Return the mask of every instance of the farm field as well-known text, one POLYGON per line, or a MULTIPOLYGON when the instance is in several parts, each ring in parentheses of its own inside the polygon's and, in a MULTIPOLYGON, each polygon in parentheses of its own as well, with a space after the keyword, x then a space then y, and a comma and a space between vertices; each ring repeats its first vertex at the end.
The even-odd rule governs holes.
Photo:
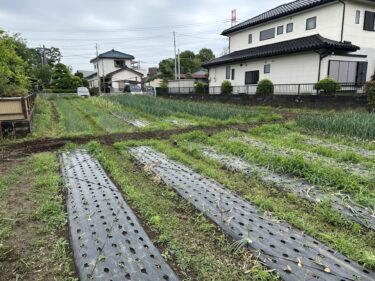
POLYGON ((161 99, 141 96, 121 96, 88 99, 68 98, 38 99, 34 133, 27 138, 27 147, 38 146, 43 138, 50 137, 64 146, 45 146, 44 152, 32 153, 22 149, 22 140, 6 140, 0 147, 5 164, 0 166, 0 264, 6 273, 5 280, 102 280, 109 278, 124 280, 149 280, 151 275, 158 280, 300 280, 301 276, 323 280, 334 278, 341 280, 375 280, 375 137, 372 132, 375 125, 375 115, 363 112, 331 112, 312 110, 293 110, 161 99), (190 127, 189 131, 176 131, 169 135, 153 135, 154 131, 168 131, 190 127), (122 133, 147 133, 122 140, 122 133), (227 125, 252 124, 239 130, 227 125), (207 130, 208 126, 222 126, 222 130, 207 130), (13 153, 5 154, 13 146, 19 149, 13 153), (81 136, 91 136, 87 141, 82 141, 81 136))
POLYGON ((207 105, 191 102, 166 100, 143 96, 114 96, 86 99, 77 97, 43 98, 38 98, 35 120, 35 130, 31 137, 55 137, 85 135, 99 135, 124 132, 163 130, 191 127, 237 124, 281 119, 281 115, 261 107, 254 108, 214 104, 207 105))

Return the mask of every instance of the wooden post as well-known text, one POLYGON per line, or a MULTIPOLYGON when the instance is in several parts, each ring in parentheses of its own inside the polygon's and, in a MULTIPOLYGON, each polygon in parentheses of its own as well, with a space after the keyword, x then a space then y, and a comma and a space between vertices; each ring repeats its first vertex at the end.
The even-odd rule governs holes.
POLYGON ((27 120, 28 118, 27 108, 26 105, 26 101, 24 97, 21 97, 22 111, 23 111, 24 119, 27 120))

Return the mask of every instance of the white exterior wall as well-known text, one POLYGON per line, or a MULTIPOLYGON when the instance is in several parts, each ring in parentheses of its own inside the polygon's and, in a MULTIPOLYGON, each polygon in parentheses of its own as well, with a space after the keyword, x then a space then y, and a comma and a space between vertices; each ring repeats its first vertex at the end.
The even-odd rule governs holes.
POLYGON ((142 75, 133 72, 125 69, 125 70, 115 74, 112 77, 112 85, 113 91, 117 92, 123 90, 121 85, 125 84, 122 82, 121 84, 121 81, 130 80, 137 81, 141 82, 142 78, 142 75))
MULTIPOLYGON (((353 44, 361 47, 361 49, 354 54, 361 54, 369 56, 364 61, 368 62, 367 76, 367 80, 369 80, 371 76, 375 74, 375 32, 371 31, 367 31, 363 29, 364 25, 365 11, 370 11, 375 12, 375 4, 362 3, 360 2, 346 1, 347 4, 346 9, 345 17, 344 34, 343 39, 347 41, 351 41, 353 44), (359 24, 355 24, 355 16, 358 9, 360 12, 360 19, 359 24)), ((364 60, 358 59, 359 62, 364 60)))
MULTIPOLYGON (((104 67, 104 76, 111 72, 115 71, 120 69, 120 67, 115 67, 114 62, 116 60, 112 59, 99 59, 99 61, 98 62, 94 62, 94 68, 100 75, 101 76, 103 76, 103 65, 104 67), (98 67, 98 69, 96 68, 95 67, 98 67)), ((125 62, 126 66, 131 67, 131 61, 129 60, 125 60, 125 62)))
POLYGON ((221 86, 222 81, 229 80, 233 86, 241 86, 245 85, 245 72, 259 70, 259 79, 270 79, 275 84, 293 84, 314 83, 318 80, 319 59, 319 55, 315 53, 310 52, 308 53, 303 53, 299 54, 275 57, 267 59, 261 59, 231 64, 231 69, 235 69, 235 80, 226 79, 226 65, 215 66, 210 68, 209 75, 210 86, 221 86), (271 70, 269 74, 264 74, 264 64, 270 64, 271 70))
POLYGON ((343 4, 339 3, 325 5, 308 10, 301 13, 275 20, 228 35, 230 39, 230 52, 266 45, 316 34, 320 34, 322 36, 333 40, 340 41, 341 39, 341 28, 343 8, 343 4), (275 34, 275 38, 262 41, 260 41, 260 32, 274 27, 276 28, 275 34), (316 29, 310 30, 306 30, 306 19, 317 16, 316 25, 317 23, 316 29), (277 26, 281 25, 284 25, 284 33, 280 35, 277 35, 277 26), (286 33, 286 25, 289 23, 293 23, 293 32, 286 33), (248 35, 252 33, 252 43, 248 44, 248 35))

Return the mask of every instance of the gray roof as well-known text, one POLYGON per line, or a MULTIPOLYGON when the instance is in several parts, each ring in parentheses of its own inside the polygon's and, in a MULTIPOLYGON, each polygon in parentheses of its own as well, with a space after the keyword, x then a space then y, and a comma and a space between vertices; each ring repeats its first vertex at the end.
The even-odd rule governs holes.
POLYGON ((351 42, 339 42, 325 38, 318 34, 314 35, 291 40, 284 41, 252 48, 236 51, 224 56, 212 60, 202 65, 205 67, 243 61, 252 59, 276 56, 309 51, 318 51, 327 50, 331 51, 352 52, 359 50, 359 47, 351 44, 351 42))
MULTIPOLYGON (((109 51, 98 55, 99 58, 116 59, 125 59, 132 60, 135 58, 132 55, 117 51, 113 49, 109 51)), ((97 58, 95 58, 90 61, 91 62, 96 61, 97 58)))
MULTIPOLYGON (((329 3, 333 2, 337 2, 337 0, 298 0, 289 3, 283 4, 277 7, 259 15, 236 25, 227 29, 222 32, 222 35, 227 35, 234 32, 247 28, 272 20, 286 16, 302 11, 318 6, 329 3)), ((375 2, 374 0, 367 0, 370 2, 375 2)))
POLYGON ((112 77, 113 75, 126 70, 142 76, 145 76, 140 72, 139 72, 134 69, 130 68, 126 66, 123 67, 119 69, 114 71, 107 74, 106 73, 106 77, 112 77))
POLYGON ((96 74, 96 73, 95 71, 83 70, 76 70, 81 73, 82 73, 84 78, 88 77, 94 74, 96 74))

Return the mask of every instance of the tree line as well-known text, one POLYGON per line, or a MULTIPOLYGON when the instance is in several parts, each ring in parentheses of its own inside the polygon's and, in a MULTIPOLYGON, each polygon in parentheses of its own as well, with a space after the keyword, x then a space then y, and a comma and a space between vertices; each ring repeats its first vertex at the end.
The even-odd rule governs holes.
POLYGON ((29 48, 26 41, 18 34, 10 34, 0 30, 0 96, 6 97, 13 96, 23 96, 32 91, 39 91, 48 88, 66 90, 71 90, 88 83, 83 78, 82 73, 77 73, 73 75, 69 67, 61 63, 61 53, 59 49, 55 47, 45 48, 29 48))
MULTIPOLYGON (((211 60, 215 58, 215 56, 212 50, 207 48, 202 48, 196 55, 193 51, 187 50, 180 53, 180 65, 181 73, 186 75, 188 77, 193 73, 200 70, 202 68, 202 64, 211 60)), ((159 73, 156 78, 160 78, 164 80, 170 80, 175 78, 175 60, 172 58, 168 58, 163 60, 159 62, 159 73)))

